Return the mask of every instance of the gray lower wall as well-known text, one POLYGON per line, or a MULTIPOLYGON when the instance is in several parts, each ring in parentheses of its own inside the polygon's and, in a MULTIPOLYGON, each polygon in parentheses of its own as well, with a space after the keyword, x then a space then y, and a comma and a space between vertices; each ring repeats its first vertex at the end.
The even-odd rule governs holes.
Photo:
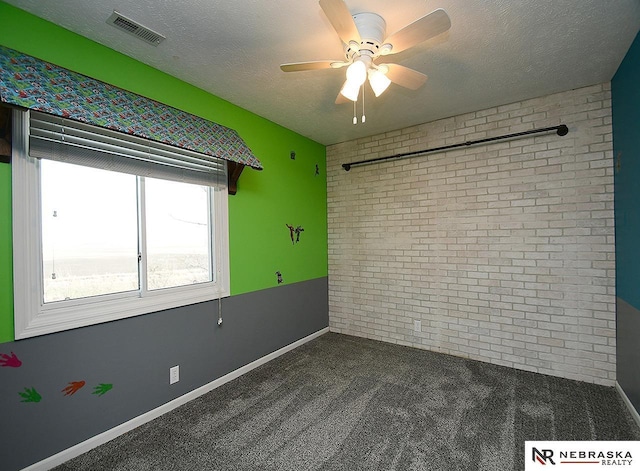
POLYGON ((227 298, 222 302, 223 326, 216 326, 218 301, 168 310, 138 317, 0 345, 0 354, 14 353, 23 362, 19 368, 0 367, 0 468, 4 471, 16 470, 42 460, 170 401, 272 352, 328 326, 327 278, 321 278, 227 298), (26 388, 35 388, 42 398, 40 402, 23 402, 19 392, 24 392, 26 388), (86 385, 72 395, 65 396, 63 390, 69 382, 85 381, 86 385), (169 367, 180 364, 180 382, 169 386, 169 367), (114 388, 101 396, 92 393, 97 384, 112 383, 114 388))
POLYGON ((640 332, 640 311, 620 298, 617 299, 617 381, 637 411, 640 413, 640 349, 638 335, 640 332))

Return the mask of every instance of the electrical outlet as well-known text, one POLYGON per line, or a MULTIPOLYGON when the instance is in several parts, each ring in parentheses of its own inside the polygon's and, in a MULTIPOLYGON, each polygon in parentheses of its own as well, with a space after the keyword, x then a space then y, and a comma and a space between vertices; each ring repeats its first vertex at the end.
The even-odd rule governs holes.
POLYGON ((170 384, 173 384, 179 381, 179 364, 175 366, 170 368, 170 384))
POLYGON ((421 332, 421 320, 414 320, 414 324, 413 328, 415 332, 421 332))

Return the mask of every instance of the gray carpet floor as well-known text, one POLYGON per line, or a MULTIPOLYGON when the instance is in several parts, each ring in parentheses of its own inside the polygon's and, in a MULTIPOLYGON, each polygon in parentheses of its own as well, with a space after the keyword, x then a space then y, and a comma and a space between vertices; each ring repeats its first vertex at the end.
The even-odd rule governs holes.
POLYGON ((524 440, 640 440, 640 431, 614 388, 606 387, 536 374, 446 355, 333 333, 320 337, 187 404, 62 465, 55 470, 127 471, 150 470, 327 470, 524 470, 524 440))

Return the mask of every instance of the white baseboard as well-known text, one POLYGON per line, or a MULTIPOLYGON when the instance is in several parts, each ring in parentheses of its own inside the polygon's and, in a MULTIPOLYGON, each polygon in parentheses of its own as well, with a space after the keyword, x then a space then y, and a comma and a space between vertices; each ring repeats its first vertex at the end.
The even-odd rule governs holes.
POLYGON ((217 388, 234 379, 316 338, 329 332, 329 328, 327 327, 256 360, 213 381, 175 399, 146 413, 136 417, 122 424, 93 437, 23 469, 23 471, 46 471, 86 452, 140 426, 212 390, 217 388))
POLYGON ((625 404, 629 410, 638 427, 640 427, 640 415, 631 402, 622 388, 616 380, 615 387, 625 404))

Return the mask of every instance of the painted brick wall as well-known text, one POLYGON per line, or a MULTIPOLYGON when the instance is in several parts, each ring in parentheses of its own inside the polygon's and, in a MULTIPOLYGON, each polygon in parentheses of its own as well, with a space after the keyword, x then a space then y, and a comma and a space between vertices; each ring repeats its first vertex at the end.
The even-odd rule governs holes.
POLYGON ((615 283, 612 145, 610 83, 606 83, 479 111, 328 147, 329 302, 331 331, 427 349, 536 372, 609 385, 615 382, 615 283), (569 134, 561 138, 554 133, 424 156, 343 170, 340 164, 560 124, 569 126, 569 134), (414 332, 414 320, 421 320, 421 331, 414 332))

